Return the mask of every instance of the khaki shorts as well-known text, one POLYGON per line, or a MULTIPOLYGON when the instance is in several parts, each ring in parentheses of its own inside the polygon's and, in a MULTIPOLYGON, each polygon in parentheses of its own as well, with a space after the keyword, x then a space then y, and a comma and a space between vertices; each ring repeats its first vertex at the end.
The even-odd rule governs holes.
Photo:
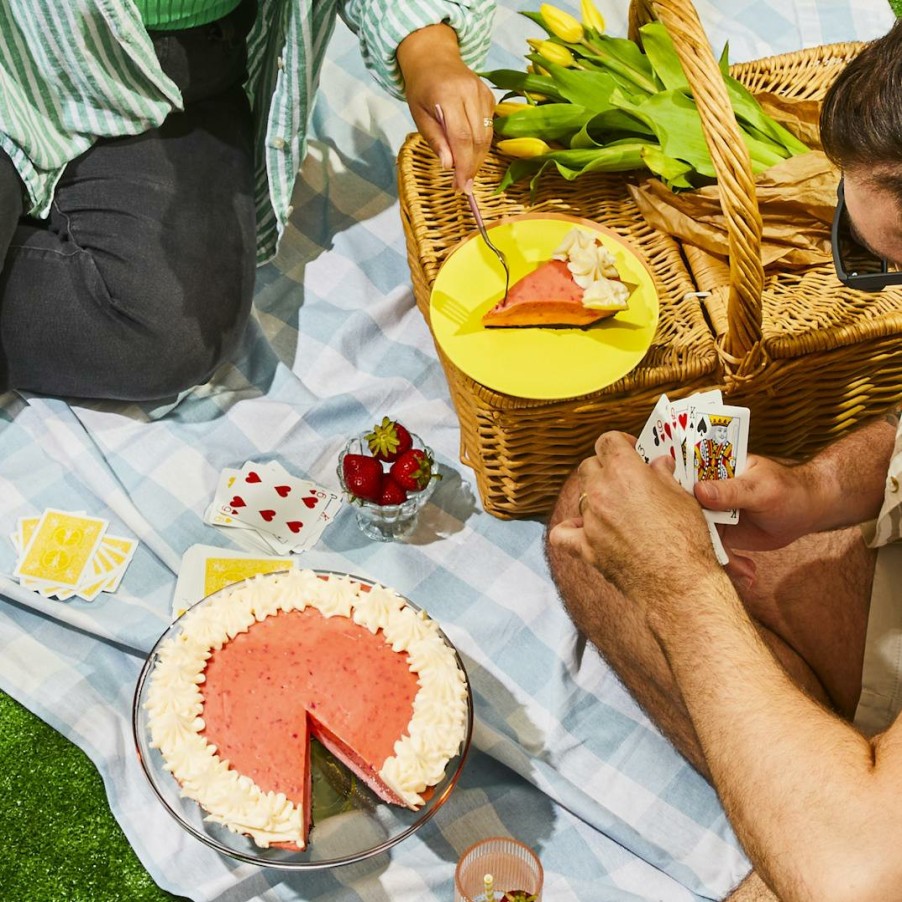
POLYGON ((866 735, 873 735, 886 729, 902 710, 902 542, 880 547, 877 554, 866 639, 862 678, 862 691, 854 722, 866 735))

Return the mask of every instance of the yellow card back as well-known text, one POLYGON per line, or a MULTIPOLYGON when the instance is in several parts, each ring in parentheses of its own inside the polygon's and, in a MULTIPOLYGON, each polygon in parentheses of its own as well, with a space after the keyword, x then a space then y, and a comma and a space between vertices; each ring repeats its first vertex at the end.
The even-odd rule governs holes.
POLYGON ((226 586, 258 574, 264 574, 288 569, 293 566, 290 561, 244 558, 210 558, 206 560, 204 576, 204 597, 226 586))
POLYGON ((61 586, 74 587, 78 585, 100 544, 108 524, 104 519, 74 515, 53 509, 47 509, 37 525, 15 571, 16 577, 27 577, 49 581, 61 586))

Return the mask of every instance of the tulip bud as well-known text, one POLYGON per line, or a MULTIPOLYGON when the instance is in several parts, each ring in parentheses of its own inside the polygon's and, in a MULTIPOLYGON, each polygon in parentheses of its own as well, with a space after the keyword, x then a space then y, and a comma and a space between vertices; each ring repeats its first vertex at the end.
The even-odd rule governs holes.
POLYGON ((526 67, 527 74, 539 75, 545 77, 550 77, 549 71, 543 67, 537 64, 531 64, 526 67))
POLYGON ((545 25, 551 34, 568 43, 579 43, 583 37, 583 27, 577 19, 568 13, 550 4, 545 3, 540 6, 539 12, 545 25))
POLYGON ((533 137, 519 137, 498 141, 496 147, 502 154, 521 159, 528 159, 542 155, 551 151, 551 147, 542 139, 533 137))
POLYGON ((582 22, 585 28, 596 32, 599 34, 603 34, 605 30, 605 21, 602 15, 591 0, 581 0, 581 8, 582 22))
POLYGON ((573 55, 567 48, 562 45, 549 40, 539 40, 529 39, 528 42, 532 49, 546 60, 556 64, 565 68, 569 68, 573 66, 575 62, 573 55))
POLYGON ((495 116, 501 118, 510 116, 523 111, 535 109, 535 107, 531 104, 514 101, 499 101, 495 107, 495 116))

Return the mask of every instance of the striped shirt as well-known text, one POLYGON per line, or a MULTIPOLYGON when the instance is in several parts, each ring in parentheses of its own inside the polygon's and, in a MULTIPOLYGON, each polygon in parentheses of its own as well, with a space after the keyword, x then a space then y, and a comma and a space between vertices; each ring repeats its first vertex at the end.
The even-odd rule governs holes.
POLYGON ((190 28, 209 23, 223 17, 237 7, 240 0, 134 0, 147 30, 161 30, 190 28))
MULTIPOLYGON (((0 146, 11 158, 27 187, 30 215, 46 217, 63 167, 99 138, 139 134, 160 124, 171 110, 182 107, 180 92, 160 68, 149 35, 132 0, 0 0, 0 146)), ((490 44, 493 0, 260 0, 257 19, 248 39, 249 60, 247 90, 254 111, 257 152, 256 188, 259 262, 271 258, 289 213, 290 196, 306 149, 306 129, 326 49, 339 14, 358 37, 364 61, 378 82, 395 97, 402 97, 403 84, 396 58, 397 45, 415 29, 444 22, 456 30, 463 60, 472 67, 480 64, 490 44)))

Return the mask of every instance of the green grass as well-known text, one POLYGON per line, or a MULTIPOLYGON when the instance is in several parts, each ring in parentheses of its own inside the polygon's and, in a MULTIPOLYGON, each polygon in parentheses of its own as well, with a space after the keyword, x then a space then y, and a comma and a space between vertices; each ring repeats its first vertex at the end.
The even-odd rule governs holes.
POLYGON ((181 899, 158 888, 140 863, 110 811, 102 782, 93 764, 81 750, 5 694, 0 692, 0 897, 3 902, 159 902, 181 899))
POLYGON ((890 6, 893 12, 897 17, 902 15, 902 0, 889 0, 890 6))

